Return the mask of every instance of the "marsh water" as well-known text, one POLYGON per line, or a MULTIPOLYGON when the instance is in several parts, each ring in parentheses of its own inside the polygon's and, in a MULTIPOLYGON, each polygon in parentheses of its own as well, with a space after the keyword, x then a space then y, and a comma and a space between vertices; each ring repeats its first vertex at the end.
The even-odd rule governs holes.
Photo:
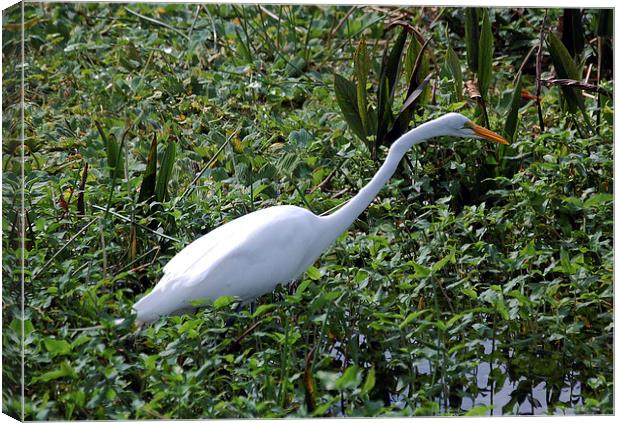
MULTIPOLYGON (((508 373, 507 366, 503 363, 496 363, 482 362, 476 368, 474 374, 479 392, 475 397, 465 396, 461 399, 460 410, 467 411, 479 405, 489 406, 488 415, 501 415, 505 414, 534 415, 549 414, 570 415, 574 414, 574 406, 582 404, 581 397, 581 384, 572 372, 564 376, 563 384, 554 383, 548 385, 546 381, 535 382, 523 376, 514 381, 508 375, 498 389, 497 383, 489 377, 494 369, 504 375, 508 373)), ((429 374, 431 370, 430 363, 427 361, 417 367, 420 373, 429 374)), ((485 354, 490 354, 493 347, 492 341, 488 340, 484 342, 485 354)), ((439 398, 439 403, 444 404, 443 398, 439 398)), ((448 410, 442 406, 442 414, 448 410)))
MULTIPOLYGON (((442 392, 433 399, 439 404, 438 414, 442 415, 467 412, 475 407, 485 406, 484 414, 492 416, 509 415, 574 415, 576 406, 583 405, 581 394, 581 383, 577 373, 571 369, 564 374, 551 380, 544 380, 540 377, 533 376, 529 378, 523 375, 512 379, 506 363, 485 361, 480 363, 465 377, 471 385, 474 380, 476 386, 444 386, 442 392)), ((389 402, 398 408, 404 408, 411 395, 409 385, 398 392, 388 392, 389 402)), ((418 375, 432 375, 433 371, 431 363, 428 359, 418 361, 415 367, 418 375)), ((484 355, 490 355, 495 347, 492 340, 483 341, 484 355)), ((330 353, 336 358, 341 358, 338 342, 330 353)), ((391 361, 390 351, 384 351, 385 361, 391 361)), ((334 410, 337 415, 344 416, 341 410, 334 410)), ((360 336, 360 344, 365 342, 364 336, 360 336)), ((558 363, 549 363, 550 366, 558 363)))

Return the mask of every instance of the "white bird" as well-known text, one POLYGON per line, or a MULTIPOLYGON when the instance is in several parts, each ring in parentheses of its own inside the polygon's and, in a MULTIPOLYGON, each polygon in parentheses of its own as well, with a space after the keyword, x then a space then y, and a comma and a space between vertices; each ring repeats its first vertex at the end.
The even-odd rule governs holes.
POLYGON ((386 160, 368 184, 339 210, 327 216, 318 216, 303 208, 289 205, 276 206, 256 211, 238 218, 215 229, 191 243, 171 259, 163 269, 164 275, 151 292, 140 299, 133 307, 137 315, 137 323, 151 322, 162 316, 196 308, 196 301, 213 300, 223 296, 236 296, 244 303, 271 291, 280 283, 288 283, 297 279, 354 221, 369 205, 393 174, 404 155, 413 146, 434 137, 448 136, 485 139, 504 144, 509 143, 496 133, 477 125, 458 113, 449 113, 441 117, 416 127, 402 136, 391 145, 386 160))

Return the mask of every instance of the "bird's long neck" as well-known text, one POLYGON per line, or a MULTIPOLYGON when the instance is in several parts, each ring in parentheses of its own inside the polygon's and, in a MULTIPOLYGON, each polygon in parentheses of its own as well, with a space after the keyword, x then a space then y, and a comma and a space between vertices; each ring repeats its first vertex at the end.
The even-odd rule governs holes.
POLYGON ((359 193, 349 200, 344 206, 334 213, 323 218, 327 223, 333 236, 332 241, 348 228, 359 215, 364 211, 377 195, 397 169, 398 164, 409 149, 414 145, 423 142, 432 137, 439 122, 435 120, 426 123, 409 131, 393 143, 385 161, 369 183, 362 188, 359 193))

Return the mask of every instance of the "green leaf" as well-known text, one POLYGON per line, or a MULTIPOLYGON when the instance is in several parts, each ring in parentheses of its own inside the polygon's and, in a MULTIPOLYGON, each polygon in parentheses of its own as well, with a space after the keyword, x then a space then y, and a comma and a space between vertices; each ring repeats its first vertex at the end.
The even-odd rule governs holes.
MULTIPOLYGON (((581 72, 569 53, 567 49, 562 42, 553 32, 548 32, 547 41, 550 55, 557 74, 557 78, 564 79, 581 80, 581 72)), ((561 88, 569 110, 572 115, 576 114, 579 108, 588 126, 591 126, 586 112, 584 99, 580 91, 568 86, 562 85, 561 88)))
POLYGON ((392 49, 389 54, 385 63, 384 72, 388 85, 390 99, 392 98, 400 70, 401 59, 403 55, 404 48, 407 37, 407 31, 403 28, 399 34, 392 49))
POLYGON ((255 311, 252 316, 252 318, 256 318, 276 308, 276 304, 263 304, 258 307, 255 311))
POLYGON ((478 48, 480 39, 479 34, 479 9, 477 8, 467 7, 469 8, 465 8, 465 38, 467 57, 467 61, 470 71, 474 73, 478 72, 478 59, 479 55, 478 48))
POLYGON ((561 248, 560 253, 560 261, 562 269, 565 273, 569 275, 573 273, 573 266, 572 266, 568 252, 563 248, 561 248))
POLYGON ((493 410, 494 406, 492 405, 477 405, 469 409, 465 414, 465 416, 483 416, 488 415, 491 410, 493 410))
POLYGON ((366 87, 368 75, 370 70, 370 60, 366 46, 365 38, 362 37, 354 54, 354 67, 357 80, 357 85, 356 89, 357 93, 357 102, 358 110, 363 129, 366 134, 371 133, 370 123, 367 110, 368 108, 366 87))
POLYGON ((321 279, 321 275, 320 270, 313 266, 310 266, 306 271, 307 274, 309 278, 315 281, 321 279))
POLYGON ((347 368, 344 373, 340 378, 336 380, 335 385, 336 389, 341 390, 349 389, 353 389, 357 388, 360 384, 362 379, 362 374, 361 370, 358 366, 354 365, 347 368))
POLYGON ((461 292, 466 295, 472 299, 477 299, 478 297, 477 292, 471 288, 461 288, 461 292))
MULTIPOLYGON (((422 45, 414 35, 409 44, 405 57, 404 63, 405 73, 404 71, 405 80, 408 81, 407 96, 409 97, 413 91, 423 83, 425 76, 430 74, 429 58, 428 57, 427 50, 428 42, 422 45)), ((421 97, 421 100, 426 101, 430 96, 430 88, 425 88, 421 97)))
POLYGON ((321 370, 316 372, 316 376, 321 382, 324 387, 328 390, 332 390, 336 389, 336 383, 339 378, 339 374, 335 372, 330 372, 321 370))
POLYGON ((372 156, 376 156, 376 147, 384 144, 384 139, 387 133, 388 128, 393 120, 391 105, 391 101, 389 95, 389 84, 386 78, 381 78, 379 82, 379 87, 377 97, 378 101, 377 120, 377 131, 375 141, 375 149, 372 156))
POLYGON ((414 268, 415 272, 414 277, 419 278, 423 278, 429 276, 431 273, 431 269, 425 266, 421 265, 416 262, 412 260, 413 261, 409 261, 414 268))
POLYGON ((60 368, 55 370, 44 373, 34 377, 32 381, 36 382, 40 381, 45 382, 65 377, 69 377, 73 378, 77 377, 77 375, 73 368, 65 361, 60 364, 60 368))
POLYGON ((232 296, 224 296, 217 298, 213 303, 213 308, 217 310, 217 309, 221 309, 231 304, 237 300, 236 297, 232 296))
POLYGON ((337 102, 347 123, 356 136, 365 143, 367 142, 366 133, 359 114, 356 88, 354 84, 341 76, 337 74, 334 74, 334 88, 337 102))
POLYGON ((106 136, 105 132, 100 123, 95 119, 95 124, 98 131, 104 143, 105 147, 108 166, 110 170, 110 178, 119 178, 122 176, 123 168, 123 162, 121 152, 117 143, 113 136, 109 136, 111 137, 106 136))
POLYGON ((71 344, 64 340, 49 339, 45 339, 44 344, 47 350, 53 357, 61 355, 69 354, 71 352, 72 348, 71 344))
POLYGON ((376 379, 375 372, 375 368, 371 367, 368 372, 366 379, 362 387, 362 394, 368 394, 372 390, 375 385, 376 379))
POLYGON ((510 103, 508 114, 505 122, 504 131, 506 135, 510 141, 514 141, 515 136, 517 128, 518 120, 518 114, 520 106, 521 100, 521 76, 520 72, 517 76, 517 81, 513 90, 510 103))
POLYGON ((307 64, 305 58, 298 56, 291 59, 287 64, 285 69, 285 73, 290 77, 297 77, 301 76, 306 68, 307 64))
POLYGON ((487 92, 492 78, 493 40, 492 30, 489 16, 488 9, 483 9, 483 17, 479 43, 478 58, 478 71, 477 71, 479 91, 484 100, 488 98, 487 92))
POLYGON ((463 78, 460 61, 456 53, 452 48, 449 43, 445 59, 446 63, 454 81, 454 85, 456 97, 458 101, 462 101, 463 82, 463 78))
POLYGON ((499 295, 495 304, 496 308, 496 310, 499 312, 503 319, 507 321, 510 320, 510 317, 503 298, 499 295))
POLYGON ((407 316, 399 325, 399 329, 403 329, 405 327, 410 323, 419 317, 423 314, 429 311, 429 309, 422 309, 424 310, 419 310, 411 313, 407 315, 407 316))
POLYGON ((295 294, 295 296, 300 297, 307 288, 311 283, 311 280, 309 279, 304 279, 297 287, 295 294))
POLYGON ((157 141, 156 134, 153 134, 153 137, 147 159, 147 164, 142 179, 142 180, 138 202, 142 202, 151 198, 155 194, 157 161, 157 141))
POLYGON ((157 201, 162 202, 166 200, 168 196, 168 186, 171 177, 176 155, 176 143, 173 141, 169 141, 167 145, 160 163, 156 187, 156 197, 157 201))
POLYGON ((433 264, 432 268, 431 269, 432 273, 438 272, 440 270, 449 262, 455 263, 455 258, 454 251, 451 252, 451 253, 447 255, 437 262, 433 264))
POLYGON ((584 203, 584 206, 588 208, 595 208, 608 203, 613 203, 614 198, 612 194, 606 193, 597 193, 588 198, 584 203))

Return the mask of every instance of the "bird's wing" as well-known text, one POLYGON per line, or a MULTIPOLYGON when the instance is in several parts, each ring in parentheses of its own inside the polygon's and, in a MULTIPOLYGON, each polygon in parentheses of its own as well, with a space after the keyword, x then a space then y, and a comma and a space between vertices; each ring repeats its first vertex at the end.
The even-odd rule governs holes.
POLYGON ((207 269, 209 263, 215 263, 219 257, 226 255, 239 241, 243 236, 243 225, 239 225, 237 219, 223 226, 217 228, 192 242, 176 255, 164 266, 163 271, 166 276, 170 279, 174 279, 174 275, 181 274, 192 274, 201 261, 205 262, 200 269, 200 273, 204 273, 207 269))
POLYGON ((234 256, 255 256, 264 253, 268 254, 273 246, 261 247, 265 239, 281 238, 280 244, 287 244, 283 241, 298 237, 301 227, 295 223, 305 219, 312 214, 306 210, 293 206, 279 206, 257 211, 243 216, 215 229, 191 243, 169 261, 164 268, 164 277, 161 282, 169 281, 174 284, 179 283, 177 276, 183 280, 183 285, 190 286, 201 282, 207 278, 211 271, 224 260, 230 260, 234 256))

